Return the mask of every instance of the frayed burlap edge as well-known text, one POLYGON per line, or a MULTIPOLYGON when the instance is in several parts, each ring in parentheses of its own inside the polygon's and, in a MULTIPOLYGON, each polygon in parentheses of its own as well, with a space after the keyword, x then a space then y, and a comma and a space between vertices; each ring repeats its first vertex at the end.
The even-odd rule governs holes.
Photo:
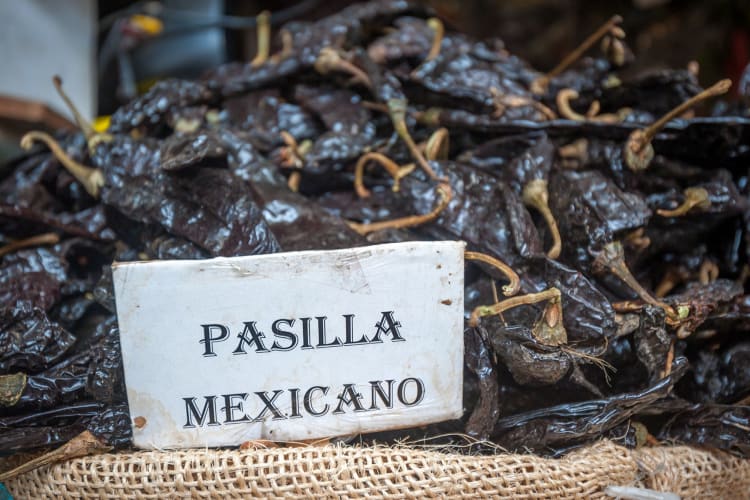
POLYGON ((192 450, 106 454, 76 459, 31 471, 5 484, 16 498, 126 498, 159 499, 177 497, 249 496, 328 497, 388 496, 397 498, 465 496, 531 498, 602 498, 604 488, 611 485, 638 486, 677 493, 685 497, 750 498, 750 462, 724 453, 679 446, 648 448, 632 451, 608 441, 602 441, 558 459, 541 458, 530 454, 500 454, 488 456, 475 456, 404 447, 319 446, 252 450, 192 450))

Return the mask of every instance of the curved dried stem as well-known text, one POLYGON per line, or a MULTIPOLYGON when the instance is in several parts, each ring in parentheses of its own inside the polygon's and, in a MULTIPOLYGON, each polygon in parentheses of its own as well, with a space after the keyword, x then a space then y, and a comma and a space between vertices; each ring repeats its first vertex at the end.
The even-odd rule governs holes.
POLYGON ((654 293, 657 298, 663 298, 678 285, 685 281, 686 277, 678 268, 670 267, 665 273, 662 279, 656 287, 654 293))
POLYGON ((608 271, 616 276, 628 286, 645 302, 663 309, 669 318, 673 319, 677 318, 677 313, 667 304, 653 297, 635 278, 630 271, 625 262, 623 245, 618 241, 614 241, 606 245, 595 259, 593 264, 594 270, 599 272, 608 271))
POLYGON ((53 138, 49 135, 43 132, 37 131, 32 131, 23 136, 20 143, 21 147, 29 151, 33 146, 34 142, 42 142, 50 149, 57 160, 72 174, 74 178, 80 182, 88 193, 94 198, 98 198, 101 188, 104 184, 104 178, 102 172, 97 169, 85 166, 71 159, 53 138))
POLYGON ((429 175, 431 179, 436 180, 444 181, 444 179, 438 179, 436 174, 432 168, 419 150, 408 130, 406 123, 407 102, 402 99, 390 99, 387 104, 389 109, 389 114, 395 130, 399 136, 404 142, 418 165, 429 175))
POLYGON ((508 297, 517 294, 520 289, 520 279, 517 273, 508 265, 495 257, 480 252, 464 251, 464 259, 482 262, 500 271, 509 281, 508 285, 503 286, 503 295, 508 296, 508 297))
POLYGON ((696 105, 710 98, 724 94, 731 88, 732 80, 724 79, 682 103, 667 113, 648 127, 633 131, 626 142, 624 148, 624 159, 631 170, 638 171, 646 169, 653 158, 654 152, 651 142, 657 133, 671 120, 696 105))
POLYGON ((334 71, 346 73, 351 75, 353 81, 358 82, 372 90, 372 83, 368 75, 358 67, 345 59, 334 49, 330 47, 324 47, 320 52, 314 66, 315 70, 319 73, 324 75, 334 71))
POLYGON ((533 304, 548 300, 561 300, 561 292, 556 288, 553 287, 541 292, 512 297, 491 305, 485 305, 476 307, 472 312, 469 321, 469 325, 473 327, 477 326, 480 318, 492 315, 498 315, 507 310, 522 305, 533 304))
POLYGON ((257 50, 255 58, 249 63, 253 67, 257 67, 267 62, 269 57, 270 51, 271 26, 270 21, 270 12, 264 9, 256 18, 257 50))
POLYGON ((594 101, 590 106, 588 111, 583 115, 573 110, 570 104, 570 101, 578 98, 579 96, 578 92, 573 89, 566 88, 559 91, 556 97, 556 102, 559 114, 563 117, 571 120, 580 121, 585 121, 591 118, 598 113, 599 107, 598 101, 594 101))
POLYGON ((579 168, 588 162, 588 140, 584 138, 580 138, 569 144, 559 147, 557 152, 562 164, 563 168, 570 169, 579 168))
POLYGON ((393 191, 398 193, 400 180, 412 172, 416 166, 412 164, 404 167, 400 167, 388 157, 383 154, 375 152, 370 152, 361 156, 355 166, 354 189, 359 198, 368 198, 372 194, 364 185, 363 179, 365 166, 368 162, 373 161, 383 167, 391 176, 394 180, 393 191))
POLYGON ((449 133, 446 127, 441 127, 430 136, 425 147, 424 154, 427 160, 433 161, 436 160, 446 160, 449 156, 449 133))
POLYGON ((71 113, 73 114, 75 121, 86 139, 90 140, 96 133, 91 123, 83 117, 77 108, 69 97, 64 91, 62 87, 62 78, 58 75, 53 75, 53 83, 56 90, 65 103, 71 113))
POLYGON ((536 79, 531 85, 531 89, 533 93, 538 94, 544 93, 551 79, 561 73, 582 56, 583 54, 603 37, 611 32, 616 26, 622 22, 621 16, 615 15, 588 37, 575 49, 566 56, 561 62, 545 75, 536 79))
POLYGON ((442 183, 437 186, 436 192, 439 198, 439 202, 433 210, 427 214, 409 216, 391 220, 365 224, 350 222, 347 223, 353 230, 363 236, 376 231, 394 228, 407 228, 416 226, 430 222, 438 218, 440 214, 448 205, 452 198, 452 191, 447 184, 442 183))
POLYGON ((29 461, 13 469, 0 474, 0 481, 7 481, 17 476, 36 469, 43 466, 58 462, 86 456, 111 450, 111 446, 106 445, 93 435, 90 431, 86 430, 59 448, 29 461))
POLYGON ((699 62, 695 60, 690 60, 687 64, 686 68, 688 72, 692 74, 695 78, 699 77, 700 70, 700 66, 699 62))
POLYGON ((683 192, 685 198, 682 204, 676 208, 671 210, 660 209, 656 210, 657 214, 663 217, 677 217, 685 215, 694 208, 697 208, 701 210, 706 210, 711 207, 711 203, 708 192, 703 188, 686 188, 683 192))
POLYGON ((641 227, 627 234, 623 239, 623 243, 628 247, 639 251, 643 251, 649 247, 651 243, 650 237, 645 234, 645 228, 641 227))
POLYGON ((0 247, 0 257, 1 257, 18 250, 24 248, 46 245, 55 245, 61 240, 58 234, 49 232, 37 235, 28 238, 17 240, 0 247))
POLYGON ((426 58, 427 62, 434 59, 439 55, 441 49, 441 45, 444 35, 444 25, 440 19, 434 17, 428 19, 427 22, 428 27, 435 33, 430 50, 426 58))
POLYGON ((59 95, 63 100, 71 113, 80 129, 87 141, 89 152, 93 154, 98 144, 104 142, 108 142, 112 140, 112 136, 109 134, 96 132, 90 121, 86 120, 63 89, 62 85, 63 83, 61 78, 57 74, 53 78, 53 83, 59 95))
POLYGON ((507 108, 512 108, 524 106, 530 106, 537 110, 545 119, 554 120, 557 116, 554 111, 537 100, 523 96, 509 94, 505 94, 495 87, 490 87, 490 93, 493 98, 494 111, 491 115, 495 118, 502 117, 507 108))
POLYGON ((295 171, 290 174, 288 179, 287 184, 290 190, 294 192, 299 192, 299 189, 301 181, 301 174, 299 171, 295 171))
POLYGON ((273 62, 278 62, 283 60, 291 56, 294 50, 294 39, 292 33, 285 29, 280 30, 280 35, 282 46, 281 50, 272 57, 273 62))
POLYGON ((711 260, 707 259, 702 262, 698 272, 699 282, 705 285, 713 282, 717 280, 720 272, 720 270, 716 263, 711 260))
POLYGON ((542 179, 535 179, 527 183, 523 188, 522 197, 525 204, 534 208, 541 213, 549 229, 553 242, 553 246, 547 251, 547 256, 552 259, 557 259, 561 252, 561 237, 557 223, 549 207, 549 194, 546 180, 542 179))
POLYGON ((281 131, 280 135, 285 145, 279 151, 281 159, 280 166, 284 168, 301 168, 304 163, 304 155, 306 151, 303 151, 304 141, 302 146, 298 145, 297 141, 291 134, 286 131, 281 131))

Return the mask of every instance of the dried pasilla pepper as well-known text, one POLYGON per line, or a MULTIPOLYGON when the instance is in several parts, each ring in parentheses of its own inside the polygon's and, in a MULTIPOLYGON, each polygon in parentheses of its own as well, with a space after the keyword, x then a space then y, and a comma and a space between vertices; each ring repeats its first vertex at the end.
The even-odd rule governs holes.
POLYGON ((283 250, 288 251, 316 248, 323 249, 332 249, 359 246, 365 243, 364 239, 350 228, 343 220, 319 207, 302 196, 289 190, 285 179, 272 163, 260 156, 249 143, 245 142, 240 135, 226 132, 223 137, 229 153, 228 158, 229 166, 234 175, 249 183, 255 193, 255 198, 261 206, 264 219, 283 250))
POLYGON ((228 115, 228 125, 234 128, 247 131, 247 137, 254 146, 262 151, 268 151, 283 144, 281 132, 286 132, 299 141, 318 137, 321 131, 313 116, 299 105, 283 101, 279 91, 266 89, 225 100, 222 104, 228 115))
POLYGON ((499 419, 493 431, 493 439, 501 445, 509 449, 529 449, 539 453, 547 453, 563 446, 569 446, 598 435, 610 429, 645 410, 651 405, 671 394, 674 385, 684 373, 687 367, 686 360, 679 358, 675 360, 671 374, 644 390, 631 393, 625 393, 604 399, 579 402, 549 407, 499 419))
POLYGON ((62 404, 69 404, 83 396, 92 397, 98 401, 108 403, 124 400, 124 386, 118 333, 113 316, 109 319, 100 323, 90 337, 85 340, 87 344, 86 349, 71 356, 38 374, 30 374, 18 372, 0 376, 0 405, 0 413, 6 414, 29 410, 47 410, 62 404))
POLYGON ((707 350, 698 350, 694 353, 689 372, 678 385, 676 391, 684 398, 701 403, 714 403, 731 404, 740 402, 750 396, 750 342, 740 342, 717 351, 707 350))
POLYGON ((718 448, 747 457, 750 453, 750 434, 747 429, 750 425, 750 406, 744 405, 731 406, 721 405, 696 405, 694 407, 679 413, 667 422, 658 435, 660 439, 718 448))
MULTIPOLYGON (((316 114, 326 127, 327 131, 315 138, 300 159, 300 165, 294 165, 293 158, 282 163, 283 168, 297 167, 305 174, 324 174, 332 169, 341 170, 350 162, 357 159, 372 143, 375 137, 375 127, 371 119, 371 112, 362 106, 362 98, 356 93, 347 89, 339 89, 327 86, 315 87, 308 85, 296 85, 294 91, 294 96, 303 106, 316 114)), ((298 143, 306 137, 288 131, 298 143)))
POLYGON ((465 365, 468 372, 476 379, 476 383, 478 395, 469 399, 477 401, 466 423, 466 433, 480 440, 487 440, 492 429, 500 413, 499 408, 499 389, 497 375, 494 368, 491 349, 486 346, 487 333, 478 328, 468 328, 464 333, 465 365))
POLYGON ((544 218, 552 245, 547 252, 548 257, 555 259, 560 255, 562 242, 557 223, 549 207, 548 177, 552 166, 555 149, 543 132, 495 139, 461 155, 457 160, 483 169, 503 180, 522 196, 525 204, 536 209, 544 218))
POLYGON ((527 88, 528 84, 533 78, 533 73, 522 61, 480 44, 466 46, 462 44, 446 44, 434 59, 425 61, 410 74, 409 84, 417 88, 411 91, 423 103, 438 107, 450 106, 478 113, 486 113, 504 121, 523 120, 540 121, 551 118, 550 112, 542 108, 527 88))
POLYGON ((120 108, 112 116, 109 131, 114 134, 126 134, 135 129, 143 129, 147 134, 164 133, 168 113, 174 109, 201 104, 210 103, 217 97, 214 89, 205 83, 185 80, 169 79, 157 83, 144 94, 120 108))
POLYGON ((131 419, 126 405, 122 403, 111 405, 88 401, 63 406, 50 410, 25 415, 5 417, 0 417, 0 448, 6 453, 27 451, 59 445, 69 441, 87 429, 109 446, 119 448, 130 445, 132 437, 131 419))
POLYGON ((42 309, 32 306, 29 302, 18 301, 13 306, 4 308, 0 313, 0 373, 5 374, 15 371, 37 372, 43 370, 61 358, 75 342, 75 337, 56 323, 50 320, 42 309))
POLYGON ((560 233, 580 243, 575 247, 563 244, 561 260, 586 273, 592 273, 612 288, 628 293, 620 287, 624 284, 646 302, 664 307, 672 317, 676 314, 671 308, 653 297, 634 277, 625 263, 624 249, 621 241, 626 233, 631 233, 645 225, 651 216, 651 212, 642 197, 637 194, 620 190, 613 182, 597 171, 559 171, 551 175, 549 186, 549 197, 552 212, 560 227, 560 233))
POLYGON ((42 133, 29 133, 23 142, 28 148, 37 139, 50 147, 83 184, 92 196, 101 198, 104 203, 117 209, 127 216, 140 222, 157 223, 173 234, 182 236, 216 255, 263 253, 277 250, 277 245, 267 228, 248 188, 233 181, 231 173, 225 169, 195 167, 174 173, 167 173, 160 166, 158 145, 152 141, 132 139, 128 137, 89 135, 93 162, 100 167, 95 169, 71 162, 49 137, 42 133))
POLYGON ((292 22, 282 26, 281 30, 284 48, 278 57, 262 58, 247 64, 231 63, 220 67, 206 75, 205 81, 217 88, 223 96, 230 96, 273 85, 313 68, 323 48, 340 49, 357 42, 379 27, 387 26, 390 21, 400 16, 421 13, 424 9, 402 0, 383 1, 352 5, 333 15, 312 23, 292 22))
MULTIPOLYGON (((468 243, 469 247, 498 258, 512 267, 524 257, 539 256, 542 252, 542 244, 537 230, 520 196, 508 186, 484 171, 450 161, 430 162, 438 176, 445 179, 445 185, 450 186, 451 198, 440 211, 435 214, 434 221, 419 227, 417 232, 438 239, 462 239, 468 243)), ((416 172, 400 180, 399 195, 405 197, 410 206, 410 213, 427 214, 435 210, 435 206, 439 201, 440 185, 426 179, 420 179, 416 172)))

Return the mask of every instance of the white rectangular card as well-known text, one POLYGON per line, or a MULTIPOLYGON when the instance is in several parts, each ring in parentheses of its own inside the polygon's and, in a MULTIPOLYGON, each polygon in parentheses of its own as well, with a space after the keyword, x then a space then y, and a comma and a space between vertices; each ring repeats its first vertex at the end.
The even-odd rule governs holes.
POLYGON ((310 251, 193 261, 161 261, 113 264, 115 292, 128 397, 136 446, 147 449, 238 445, 255 438, 282 441, 309 439, 416 426, 460 417, 462 413, 463 359, 463 242, 409 242, 331 251, 310 251))

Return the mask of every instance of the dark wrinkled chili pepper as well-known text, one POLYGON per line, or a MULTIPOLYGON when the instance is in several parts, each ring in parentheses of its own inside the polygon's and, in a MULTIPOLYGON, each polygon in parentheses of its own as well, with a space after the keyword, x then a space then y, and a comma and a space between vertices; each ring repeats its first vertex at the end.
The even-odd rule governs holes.
POLYGON ((601 432, 611 429, 647 408, 660 399, 667 397, 672 391, 674 385, 684 373, 687 366, 686 359, 677 359, 670 375, 645 390, 613 396, 606 399, 586 401, 550 407, 499 419, 494 428, 493 437, 497 442, 509 449, 529 449, 542 453, 548 453, 558 447, 572 444, 600 434, 601 432))
POLYGON ((14 371, 37 372, 43 370, 61 358, 75 342, 75 337, 56 323, 50 320, 42 309, 34 307, 30 303, 21 301, 12 306, 1 311, 2 317, 0 321, 0 373, 6 374, 14 371))

